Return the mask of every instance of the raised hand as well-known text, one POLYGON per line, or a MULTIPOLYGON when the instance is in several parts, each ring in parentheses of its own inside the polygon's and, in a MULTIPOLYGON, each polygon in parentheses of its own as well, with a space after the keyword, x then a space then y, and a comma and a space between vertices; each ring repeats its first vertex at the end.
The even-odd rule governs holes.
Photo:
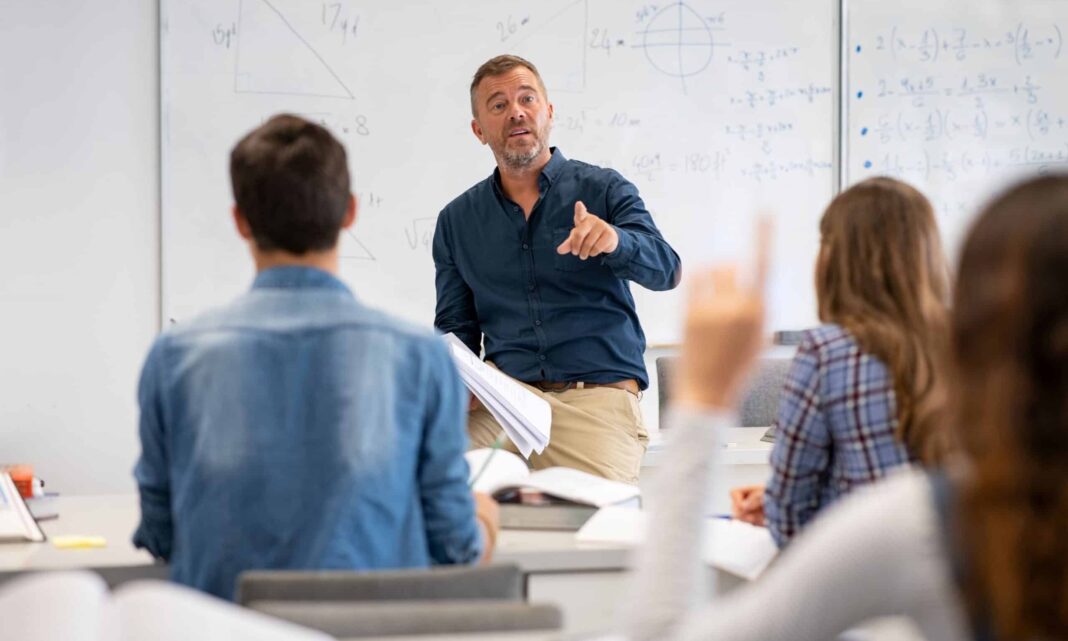
POLYGON ((675 397, 684 404, 707 408, 733 409, 740 390, 763 343, 764 295, 770 227, 763 222, 758 229, 755 278, 750 286, 742 286, 738 281, 736 269, 732 266, 713 269, 694 275, 685 322, 685 336, 680 361, 680 370, 675 397))

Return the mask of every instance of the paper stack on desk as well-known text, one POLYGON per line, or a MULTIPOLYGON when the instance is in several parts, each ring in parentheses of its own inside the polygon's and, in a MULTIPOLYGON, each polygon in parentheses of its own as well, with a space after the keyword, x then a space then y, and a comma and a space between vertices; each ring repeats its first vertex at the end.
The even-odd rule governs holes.
POLYGON ((448 344, 451 356, 458 369, 464 383, 471 392, 486 408, 502 427, 522 455, 527 458, 534 452, 541 453, 550 441, 551 409, 548 403, 505 374, 481 361, 461 340, 451 333, 443 336, 448 344))

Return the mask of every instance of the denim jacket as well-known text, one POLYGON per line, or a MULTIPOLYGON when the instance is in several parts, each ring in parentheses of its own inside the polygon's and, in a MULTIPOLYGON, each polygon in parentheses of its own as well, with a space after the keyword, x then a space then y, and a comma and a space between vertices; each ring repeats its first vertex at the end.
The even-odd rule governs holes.
POLYGON ((141 455, 135 469, 143 516, 133 543, 170 562, 172 579, 227 599, 232 598, 238 573, 248 569, 355 569, 421 567, 434 563, 471 563, 480 556, 482 544, 467 483, 464 389, 441 341, 427 332, 415 330, 360 304, 342 282, 324 272, 299 266, 265 269, 256 277, 252 290, 225 307, 163 332, 153 345, 143 369, 139 389, 141 455))

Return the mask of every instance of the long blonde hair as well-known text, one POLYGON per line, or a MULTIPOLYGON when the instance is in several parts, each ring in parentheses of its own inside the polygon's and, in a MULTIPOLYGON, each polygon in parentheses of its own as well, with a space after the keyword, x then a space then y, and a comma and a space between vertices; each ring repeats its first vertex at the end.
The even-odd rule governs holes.
POLYGON ((912 457, 928 463, 939 461, 946 447, 939 424, 945 400, 942 372, 948 340, 948 272, 932 207, 923 194, 899 180, 882 177, 862 181, 837 196, 827 208, 820 223, 821 249, 816 272, 816 287, 820 321, 840 324, 856 339, 862 350, 883 360, 893 377, 898 423, 898 437, 912 457))

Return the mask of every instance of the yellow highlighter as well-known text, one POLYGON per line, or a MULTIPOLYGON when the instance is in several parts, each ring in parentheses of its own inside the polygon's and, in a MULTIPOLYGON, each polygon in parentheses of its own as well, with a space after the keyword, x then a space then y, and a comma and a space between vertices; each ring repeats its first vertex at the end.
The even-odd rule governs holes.
POLYGON ((106 547, 107 543, 105 538, 101 536, 65 535, 49 537, 53 544, 58 549, 80 549, 101 548, 106 547))

